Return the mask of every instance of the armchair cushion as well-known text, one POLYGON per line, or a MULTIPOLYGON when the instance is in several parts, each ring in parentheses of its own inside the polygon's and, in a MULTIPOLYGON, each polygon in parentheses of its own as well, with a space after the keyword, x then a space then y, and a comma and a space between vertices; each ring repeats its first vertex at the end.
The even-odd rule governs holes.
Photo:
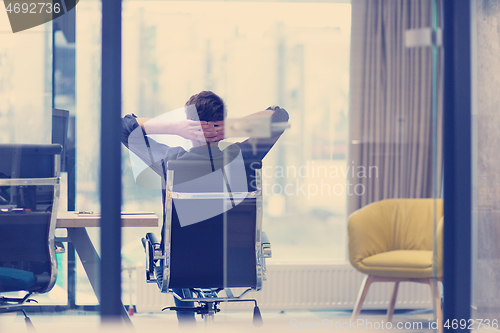
POLYGON ((432 251, 418 250, 397 250, 377 254, 361 260, 361 264, 367 274, 379 276, 404 277, 419 278, 429 277, 432 276, 432 251))

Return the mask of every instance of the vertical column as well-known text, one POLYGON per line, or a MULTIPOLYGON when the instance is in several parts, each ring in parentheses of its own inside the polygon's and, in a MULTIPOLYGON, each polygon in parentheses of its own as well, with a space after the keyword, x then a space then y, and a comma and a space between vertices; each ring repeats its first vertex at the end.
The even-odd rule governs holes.
POLYGON ((121 0, 104 0, 102 4, 102 78, 101 83, 102 87, 101 108, 101 154, 100 158, 101 164, 100 194, 101 206, 101 267, 100 271, 101 317, 102 322, 119 318, 123 308, 121 301, 121 222, 120 216, 121 206, 121 84, 121 0))
POLYGON ((471 138, 471 71, 470 0, 443 0, 444 25, 443 30, 444 52, 444 109, 443 113, 444 135, 444 213, 445 219, 444 230, 443 269, 444 305, 443 322, 470 318, 471 292, 471 138))

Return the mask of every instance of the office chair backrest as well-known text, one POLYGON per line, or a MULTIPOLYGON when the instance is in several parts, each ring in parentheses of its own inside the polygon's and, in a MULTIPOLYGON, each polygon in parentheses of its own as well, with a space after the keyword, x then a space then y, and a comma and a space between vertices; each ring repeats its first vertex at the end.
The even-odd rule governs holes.
MULTIPOLYGON (((256 242, 260 242, 261 212, 257 209, 261 204, 261 192, 247 194, 247 178, 241 168, 243 165, 228 164, 223 168, 215 162, 215 172, 212 171, 211 161, 193 161, 168 161, 167 184, 170 176, 170 185, 172 205, 170 214, 168 210, 169 191, 167 190, 167 217, 164 237, 171 238, 170 247, 165 247, 170 257, 170 275, 169 288, 207 288, 246 287, 257 288, 256 256, 256 242), (187 214, 194 217, 197 222, 185 225, 183 219, 186 215, 186 209, 190 209, 187 214), (193 197, 184 199, 178 197, 184 193, 197 193, 208 198, 193 197)), ((254 161, 252 168, 260 170, 261 164, 254 161)))
POLYGON ((55 283, 56 275, 56 268, 54 244, 54 238, 59 188, 59 155, 62 149, 60 145, 8 145, 2 144, 0 148, 0 291, 24 290, 34 292, 44 292, 50 290, 55 283), (13 274, 13 278, 8 278, 9 274, 13 274))

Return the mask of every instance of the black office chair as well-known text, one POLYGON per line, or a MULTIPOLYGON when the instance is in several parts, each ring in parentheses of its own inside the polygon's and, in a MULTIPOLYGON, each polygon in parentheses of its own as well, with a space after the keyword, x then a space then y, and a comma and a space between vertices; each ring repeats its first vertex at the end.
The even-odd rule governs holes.
MULTIPOLYGON (((238 166, 236 159, 229 164, 218 161, 169 161, 166 168, 166 183, 165 214, 162 245, 151 232, 143 240, 147 255, 146 276, 148 282, 157 282, 161 292, 168 293, 175 289, 190 289, 194 297, 182 300, 196 302, 200 305, 192 308, 178 307, 163 308, 178 311, 191 311, 201 315, 206 323, 213 321, 214 314, 219 311, 217 306, 221 302, 254 302, 254 325, 259 326, 263 323, 256 300, 242 298, 251 290, 259 291, 266 276, 265 258, 271 258, 271 247, 268 239, 262 231, 262 201, 261 162, 246 163, 242 170, 241 160, 238 166), (245 288, 240 295, 234 295, 230 288, 245 288), (221 291, 225 291, 225 296, 218 295, 221 291), (252 184, 251 188, 247 189, 247 182, 252 184)), ((177 299, 182 299, 181 295, 173 293, 177 299)))
POLYGON ((33 300, 33 295, 50 291, 55 284, 57 271, 54 240, 58 205, 60 174, 59 176, 61 146, 57 144, 47 145, 28 145, 0 144, 0 294, 7 292, 26 291, 25 297, 12 297, 0 296, 0 313, 22 311, 25 316, 27 326, 32 327, 31 322, 23 309, 22 305, 33 300))

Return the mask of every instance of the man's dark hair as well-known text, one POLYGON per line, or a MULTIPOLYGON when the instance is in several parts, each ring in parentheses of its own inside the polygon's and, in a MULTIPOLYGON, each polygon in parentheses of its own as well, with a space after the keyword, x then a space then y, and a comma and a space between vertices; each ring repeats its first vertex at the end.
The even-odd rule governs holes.
POLYGON ((206 121, 218 121, 223 120, 226 115, 226 109, 223 100, 219 96, 214 93, 210 91, 203 91, 190 97, 190 99, 186 102, 185 106, 193 105, 196 107, 197 115, 194 108, 186 108, 186 113, 187 119, 193 120, 206 121))

